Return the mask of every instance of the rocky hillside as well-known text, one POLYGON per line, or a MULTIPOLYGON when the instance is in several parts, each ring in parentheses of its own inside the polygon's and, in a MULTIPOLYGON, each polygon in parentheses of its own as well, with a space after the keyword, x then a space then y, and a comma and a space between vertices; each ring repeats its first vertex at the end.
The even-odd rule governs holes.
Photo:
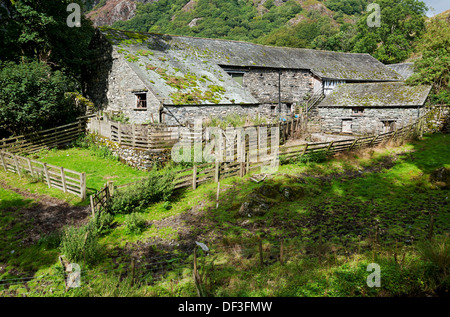
MULTIPOLYGON (((113 25, 116 21, 126 21, 132 19, 139 12, 138 3, 152 3, 160 1, 167 3, 173 3, 173 6, 179 6, 179 9, 175 11, 171 18, 172 22, 176 20, 179 14, 192 12, 194 16, 187 24, 190 28, 197 26, 197 22, 203 18, 200 16, 195 16, 201 4, 199 0, 103 0, 94 0, 92 4, 92 9, 87 15, 94 23, 95 26, 113 25)), ((334 9, 338 8, 342 0, 268 0, 248 0, 243 2, 254 7, 261 16, 269 12, 271 7, 280 7, 287 6, 289 2, 294 2, 299 4, 303 10, 288 21, 288 25, 295 25, 305 19, 305 13, 312 11, 316 11, 323 15, 333 18, 337 15, 342 17, 343 15, 339 15, 339 11, 345 11, 345 18, 346 22, 352 22, 351 16, 361 10, 368 0, 350 0, 351 4, 340 5, 344 10, 333 11, 327 7, 334 9)), ((212 3, 219 3, 222 1, 212 1, 212 3)))
POLYGON ((127 21, 135 16, 138 2, 144 3, 151 2, 155 2, 159 0, 97 0, 93 2, 93 8, 87 15, 88 18, 92 20, 95 26, 111 25, 117 21, 127 21))

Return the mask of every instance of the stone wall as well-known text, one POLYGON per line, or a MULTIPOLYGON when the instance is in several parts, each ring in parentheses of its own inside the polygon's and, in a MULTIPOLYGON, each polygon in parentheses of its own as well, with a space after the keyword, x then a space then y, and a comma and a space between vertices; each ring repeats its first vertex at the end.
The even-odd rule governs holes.
MULTIPOLYGON (((251 68, 244 74, 243 81, 243 86, 249 90, 255 98, 263 104, 278 103, 279 95, 279 70, 264 68, 251 68)), ((301 102, 305 96, 313 91, 314 83, 313 76, 311 72, 307 70, 281 70, 280 82, 281 84, 281 102, 286 104, 301 102)))
POLYGON ((160 166, 164 164, 169 161, 170 157, 170 151, 157 151, 157 152, 149 150, 138 149, 125 146, 122 146, 115 142, 110 141, 109 139, 98 135, 95 135, 93 139, 96 144, 102 146, 107 146, 111 150, 114 155, 118 156, 121 162, 139 170, 151 170, 155 164, 160 166))
POLYGON ((89 99, 92 100, 97 109, 112 111, 122 111, 130 120, 130 122, 139 123, 158 122, 158 114, 161 103, 131 68, 121 54, 117 52, 117 48, 110 45, 108 41, 98 33, 94 38, 91 44, 97 51, 95 62, 87 68, 86 75, 87 80, 86 93, 89 99), (136 94, 137 92, 147 93, 147 109, 137 109, 137 99, 136 94))
POLYGON ((164 105, 164 113, 163 122, 169 124, 178 124, 178 120, 181 124, 188 122, 192 124, 194 123, 195 119, 206 119, 210 117, 215 117, 222 118, 228 115, 237 114, 242 116, 253 115, 257 115, 260 105, 192 105, 188 106, 178 105, 164 105), (174 120, 174 117, 178 119, 174 120))
POLYGON ((342 133, 343 120, 351 120, 351 130, 353 135, 368 135, 386 132, 383 121, 391 121, 395 122, 395 128, 399 128, 412 123, 416 121, 423 112, 423 109, 418 114, 418 108, 407 107, 389 108, 391 107, 375 108, 364 108, 364 112, 361 114, 354 114, 352 108, 341 108, 319 107, 317 116, 320 121, 321 132, 328 133, 342 133))

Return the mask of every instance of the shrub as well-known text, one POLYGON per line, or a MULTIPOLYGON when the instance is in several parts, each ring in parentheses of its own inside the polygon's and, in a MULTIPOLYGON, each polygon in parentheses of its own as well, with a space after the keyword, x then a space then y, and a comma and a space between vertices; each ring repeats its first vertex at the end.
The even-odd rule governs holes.
POLYGON ((113 214, 118 213, 129 213, 140 210, 149 205, 161 201, 167 201, 172 194, 174 188, 173 183, 173 173, 167 171, 161 172, 155 171, 151 171, 146 179, 132 186, 126 187, 125 189, 118 191, 112 198, 108 208, 108 211, 113 214))
POLYGON ((114 216, 111 214, 107 212, 101 212, 96 214, 93 220, 97 233, 101 234, 102 233, 106 232, 111 226, 114 220, 114 216))
POLYGON ((131 213, 125 217, 125 222, 127 230, 131 233, 135 234, 139 234, 144 230, 145 226, 145 220, 143 216, 141 214, 137 213, 131 213))
POLYGON ((64 230, 59 248, 61 253, 65 256, 68 261, 77 263, 80 262, 84 262, 88 264, 94 263, 100 252, 100 246, 98 242, 98 236, 96 228, 93 222, 91 222, 86 225, 79 227, 68 227, 64 230))

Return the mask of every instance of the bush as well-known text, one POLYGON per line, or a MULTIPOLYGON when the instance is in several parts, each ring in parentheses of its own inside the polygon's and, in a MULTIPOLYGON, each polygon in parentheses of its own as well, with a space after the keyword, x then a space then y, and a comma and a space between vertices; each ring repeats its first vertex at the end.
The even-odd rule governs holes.
POLYGON ((162 201, 167 201, 172 194, 174 188, 173 183, 174 176, 172 172, 163 171, 165 172, 151 171, 146 179, 134 185, 118 191, 112 198, 107 210, 112 214, 121 213, 129 213, 141 210, 150 204, 162 201))
POLYGON ((71 100, 63 93, 75 88, 68 77, 60 71, 53 71, 46 63, 32 62, 16 64, 12 62, 0 62, 0 129, 4 129, 13 134, 23 134, 37 131, 74 121, 77 116, 83 114, 73 104, 71 100))
POLYGON ((114 220, 114 216, 111 214, 107 212, 101 212, 96 214, 93 220, 97 233, 101 234, 107 231, 111 226, 114 220))
POLYGON ((94 263, 100 253, 100 246, 98 242, 98 236, 96 228, 93 222, 91 222, 86 225, 79 227, 69 227, 64 230, 59 248, 61 253, 65 256, 68 261, 76 263, 83 262, 87 264, 91 264, 94 263))
POLYGON ((125 217, 125 222, 127 230, 131 233, 135 234, 139 234, 144 230, 145 226, 146 223, 144 218, 141 214, 137 213, 131 213, 125 217))

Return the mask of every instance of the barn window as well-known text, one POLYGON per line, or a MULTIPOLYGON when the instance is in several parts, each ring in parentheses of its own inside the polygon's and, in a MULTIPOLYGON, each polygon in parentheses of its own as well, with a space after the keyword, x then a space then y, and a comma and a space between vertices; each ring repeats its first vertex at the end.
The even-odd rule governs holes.
POLYGON ((364 108, 363 108, 357 107, 359 108, 352 108, 352 114, 355 115, 363 115, 364 113, 364 108))
POLYGON ((382 122, 382 133, 385 133, 390 132, 395 130, 395 120, 385 120, 383 121, 382 122))
POLYGON ((144 93, 136 93, 136 108, 140 109, 144 109, 147 108, 147 93, 143 92, 144 93))
POLYGON ((230 74, 233 79, 238 83, 241 85, 243 85, 243 79, 244 73, 232 73, 230 74))

